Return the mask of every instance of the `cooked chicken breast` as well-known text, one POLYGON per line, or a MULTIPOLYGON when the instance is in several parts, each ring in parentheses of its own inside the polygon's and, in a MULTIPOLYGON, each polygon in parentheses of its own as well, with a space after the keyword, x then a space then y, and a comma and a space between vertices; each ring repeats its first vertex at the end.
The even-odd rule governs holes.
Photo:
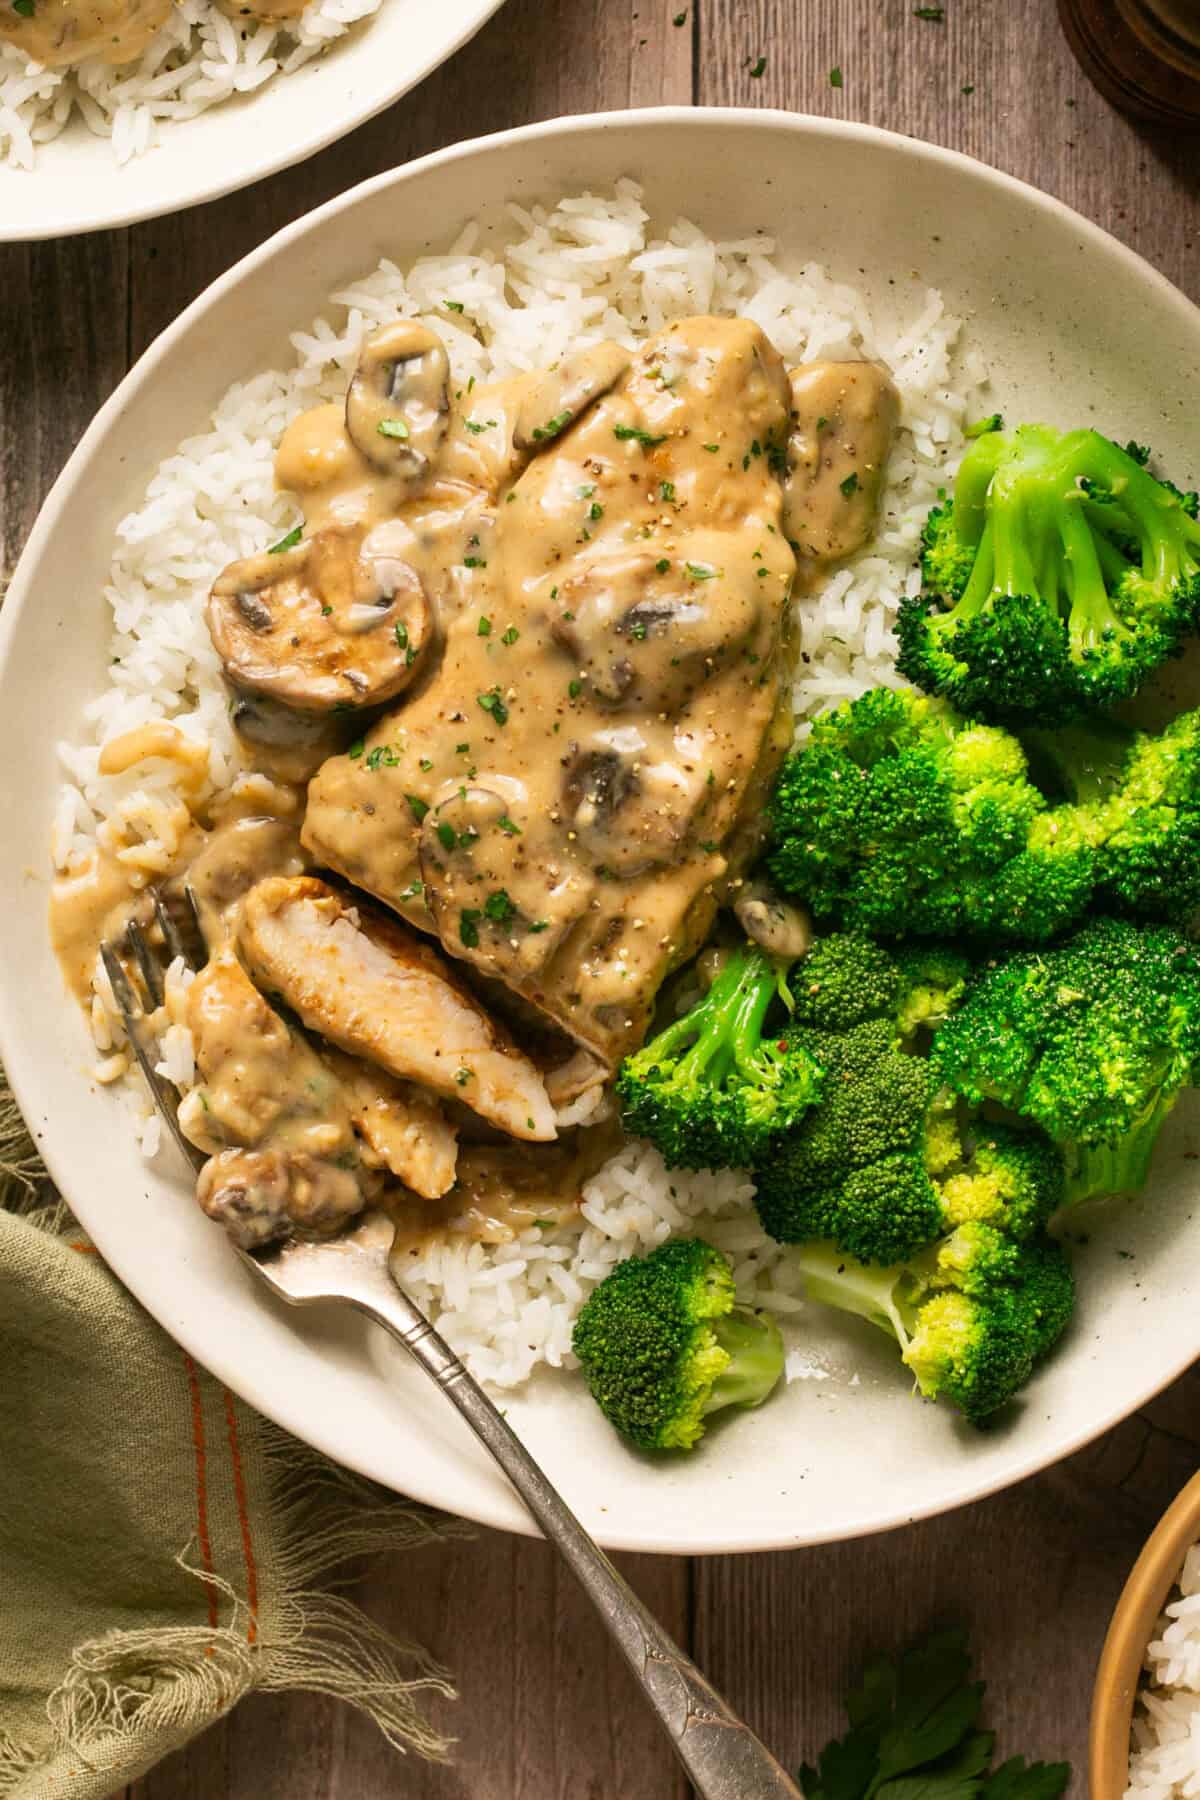
POLYGON ((435 1095, 411 1083, 397 1080, 376 1067, 331 1048, 324 1057, 336 1077, 349 1106, 350 1116, 363 1146, 364 1162, 387 1169, 422 1198, 438 1199, 454 1185, 457 1161, 457 1134, 435 1095))
POLYGON ((463 1103, 509 1135, 544 1142, 556 1136, 553 1112, 541 1074, 501 1027, 491 1019, 434 948, 373 908, 357 907, 317 878, 269 878, 252 889, 243 902, 239 935, 240 948, 255 979, 290 1005, 307 1027, 353 1055, 365 1057, 388 1072, 463 1103))

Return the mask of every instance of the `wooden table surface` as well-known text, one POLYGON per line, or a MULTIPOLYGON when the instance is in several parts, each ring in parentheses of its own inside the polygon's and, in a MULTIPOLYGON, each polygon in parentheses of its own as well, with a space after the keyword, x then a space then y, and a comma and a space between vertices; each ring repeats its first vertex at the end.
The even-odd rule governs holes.
MULTIPOLYGON (((206 283, 279 226, 363 178, 456 139, 558 114, 670 102, 779 107, 870 122, 965 151, 1057 195, 1125 241, 1200 300, 1200 140, 1147 132, 1124 121, 1093 93, 1062 45, 1051 0, 946 0, 943 22, 917 19, 911 0, 691 0, 682 27, 672 22, 683 0, 510 0, 468 48, 389 112, 315 159, 228 200, 118 233, 0 251, 0 565, 11 566, 47 489, 92 414, 144 347, 206 283)), ((1159 1512, 1200 1462, 1200 1368, 1149 1407, 1063 1466, 982 1504, 895 1534, 824 1549, 738 1559, 621 1558, 634 1585, 783 1759, 793 1766, 841 1726, 841 1698, 866 1649, 892 1647, 939 1620, 962 1619, 971 1625, 1002 1746, 1075 1760, 1074 1796, 1083 1796, 1089 1688, 1106 1621, 1131 1561, 1159 1512)), ((685 1788, 623 1671, 544 1546, 483 1532, 475 1539, 376 1566, 360 1595, 371 1614, 420 1638, 458 1671, 462 1699, 442 1719, 460 1737, 456 1765, 436 1769, 397 1759, 357 1715, 317 1696, 255 1698, 129 1791, 127 1800, 521 1800, 684 1800, 685 1788)))

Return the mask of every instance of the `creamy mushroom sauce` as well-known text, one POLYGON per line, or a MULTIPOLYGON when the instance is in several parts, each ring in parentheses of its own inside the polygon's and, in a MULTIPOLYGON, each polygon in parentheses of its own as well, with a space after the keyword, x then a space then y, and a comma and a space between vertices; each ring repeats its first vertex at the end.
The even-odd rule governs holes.
MULTIPOLYGON (((246 1243, 296 1228, 323 1233, 378 1197, 410 1220, 400 1259, 432 1229, 467 1230, 490 1240, 575 1204, 604 1132, 553 1145, 553 1109, 606 1077, 644 1034, 662 979, 701 945, 757 849, 764 792, 791 738, 789 601, 870 537, 899 406, 888 375, 871 363, 815 363, 789 373, 760 329, 748 320, 701 317, 674 323, 634 351, 599 343, 527 376, 455 391, 441 340, 420 324, 402 320, 366 341, 344 403, 321 405, 293 420, 277 448, 276 482, 301 500, 305 526, 273 551, 230 566, 212 587, 207 619, 226 674, 247 769, 229 796, 206 807, 204 755, 171 725, 146 727, 103 749, 102 773, 165 756, 176 765, 184 819, 167 870, 140 868, 137 845, 101 849, 55 885, 51 931, 69 981, 86 997, 100 937, 119 933, 150 878, 192 887, 213 961, 190 990, 199 1084, 182 1108, 185 1128, 213 1157, 200 1182, 200 1201, 246 1243), (565 1035, 558 1069, 535 1066, 462 978, 565 1035), (384 902, 384 914, 305 873, 323 867, 384 902), (457 1149, 457 1119, 483 1115, 495 1141, 457 1149), (298 1011, 307 1035, 256 990, 298 1011)), ((743 927, 773 948, 806 947, 806 921, 749 887, 737 907, 743 927)))
MULTIPOLYGON (((0 8, 0 40, 9 42, 32 59, 48 67, 74 66, 94 58, 112 66, 122 66, 138 60, 171 13, 173 0, 30 0, 28 7, 19 9, 8 0, 0 8)), ((307 0, 254 0, 254 4, 239 4, 237 0, 217 0, 222 10, 232 17, 281 22, 299 15, 307 0)))

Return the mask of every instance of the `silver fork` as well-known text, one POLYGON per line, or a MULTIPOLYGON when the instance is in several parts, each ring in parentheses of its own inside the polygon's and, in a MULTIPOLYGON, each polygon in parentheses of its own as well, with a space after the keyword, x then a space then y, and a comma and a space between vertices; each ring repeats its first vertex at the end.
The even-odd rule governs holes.
MULTIPOLYGON (((442 1388, 514 1487, 534 1521, 558 1551, 592 1603, 659 1720, 701 1800, 803 1800, 802 1791, 660 1625, 599 1548, 482 1389, 389 1271, 387 1235, 364 1242, 356 1238, 316 1243, 294 1240, 236 1253, 276 1296, 295 1307, 339 1301, 369 1316, 401 1342, 422 1369, 442 1388)), ((206 1160, 180 1129, 174 1090, 157 1072, 154 1041, 146 1026, 148 1014, 163 1003, 163 970, 147 933, 136 921, 128 926, 124 943, 106 942, 100 951, 130 1044, 159 1111, 189 1165, 197 1170, 206 1160), (137 971, 148 1006, 134 981, 137 971)), ((193 894, 186 889, 187 914, 183 930, 161 894, 151 891, 152 904, 165 955, 194 965, 187 938, 205 943, 193 894)))

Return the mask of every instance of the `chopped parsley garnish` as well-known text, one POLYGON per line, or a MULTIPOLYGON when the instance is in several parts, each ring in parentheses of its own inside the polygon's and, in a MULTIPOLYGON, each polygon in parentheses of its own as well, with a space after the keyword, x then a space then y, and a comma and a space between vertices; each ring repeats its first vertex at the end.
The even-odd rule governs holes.
POLYGON ((488 637, 491 633, 492 627, 490 619, 486 615, 479 618, 477 629, 477 635, 481 637, 488 637))
POLYGON ((467 947, 472 948, 477 947, 479 943, 478 922, 481 916, 479 909, 464 909, 460 912, 459 929, 461 942, 467 947))
POLYGON ((534 428, 531 435, 534 440, 539 442, 551 439, 560 434, 572 421, 573 413, 567 409, 546 421, 544 425, 534 428))
POLYGON ((687 19, 687 8, 674 15, 672 22, 673 26, 677 28, 682 27, 685 23, 687 19))
POLYGON ((504 925, 515 916, 517 909, 505 889, 498 889, 489 895, 484 905, 484 913, 489 920, 504 925))
POLYGON ((647 624, 643 621, 638 621, 631 627, 630 636, 636 641, 644 641, 647 635, 647 624))
POLYGON ((465 1087, 471 1078, 471 1072, 468 1068, 460 1067, 456 1072, 454 1077, 456 1084, 461 1087, 465 1087))
POLYGON ((520 634, 518 629, 514 626, 509 626, 504 632, 501 637, 501 641, 504 645, 509 647, 518 641, 520 634))
POLYGON ((402 890, 398 897, 401 901, 418 897, 423 893, 423 882, 419 879, 415 879, 406 889, 402 890))
POLYGON ((572 679, 568 685, 568 692, 569 696, 572 700, 578 697, 582 689, 582 682, 578 679, 572 679))
POLYGON ((709 566, 687 562, 684 567, 690 580, 697 581, 712 579, 720 575, 721 571, 709 566))
POLYGON ((409 636, 407 628, 403 622, 396 622, 394 629, 395 640, 400 649, 407 649, 409 646, 409 636))
POLYGON ((968 438, 974 439, 1003 429, 1003 419, 1001 413, 997 412, 964 427, 964 435, 968 438))
POLYGON ((600 519, 603 515, 604 509, 600 503, 593 501, 588 510, 588 518, 594 521, 600 519))
POLYGON ((535 934, 540 934, 549 928, 549 921, 544 919, 531 922, 528 928, 530 933, 535 934))
POLYGON ((937 5, 925 5, 913 7, 913 16, 924 21, 935 22, 942 22, 945 17, 944 7, 937 5))
POLYGON ((419 759, 419 766, 423 772, 427 772, 431 771, 433 767, 432 759, 425 757, 419 759))
POLYGON ((464 313, 464 307, 463 303, 455 301, 446 298, 443 303, 447 310, 460 314, 464 313))
POLYGON ((474 435, 480 435, 486 428, 484 423, 471 420, 465 420, 464 425, 466 430, 474 435))
POLYGON ((13 10, 23 17, 28 18, 33 17, 35 12, 34 0, 13 0, 13 10))
POLYGON ((464 566, 469 569, 486 568, 487 564, 486 560, 475 556, 466 556, 463 560, 464 566))
MULTIPOLYGON (((303 529, 302 525, 297 525, 276 543, 269 548, 268 553, 273 555, 283 553, 297 546, 301 541, 303 529)), ((22 16, 33 16, 33 0, 29 0, 28 11, 24 11, 22 16)), ((22 0, 13 0, 14 10, 23 11, 22 0)))
POLYGON ((706 452, 716 454, 719 450, 719 446, 716 442, 709 444, 704 444, 702 447, 706 452))
POLYGON ((363 754, 366 742, 362 739, 359 739, 349 746, 347 754, 352 759, 359 759, 363 754))
POLYGON ((381 766, 391 767, 396 765, 399 759, 396 751, 391 745, 384 745, 373 748, 367 755, 365 761, 365 766, 372 771, 376 771, 381 766))
POLYGON ((838 484, 840 491, 844 497, 849 498, 859 489, 859 476, 855 470, 838 484))
POLYGON ((457 847, 458 837, 454 827, 447 821, 440 821, 435 828, 439 840, 446 850, 451 851, 457 847))
POLYGON ((405 798, 416 823, 421 824, 429 810, 428 802, 413 794, 407 794, 405 798))
POLYGON ((654 447, 665 441, 666 434, 654 435, 640 428, 623 424, 614 425, 614 436, 621 441, 627 441, 632 440, 647 448, 654 447))
POLYGON ((322 616, 331 616, 333 613, 333 607, 329 605, 322 605, 321 610, 322 616))
POLYGON ((508 836, 521 835, 521 829, 507 814, 503 814, 497 821, 497 827, 508 836))
POLYGON ((829 81, 831 86, 837 89, 843 88, 843 75, 840 66, 835 66, 829 70, 829 81))
POLYGON ((670 567, 669 559, 665 558, 661 558, 655 563, 656 572, 661 575, 667 573, 670 567))
POLYGON ((766 65, 766 59, 765 55, 760 55, 755 63, 749 70, 749 74, 750 78, 757 79, 763 75, 766 65))
POLYGON ((411 436, 409 426, 404 419, 398 417, 380 420, 377 426, 378 434, 390 439, 407 440, 411 436))
POLYGON ((469 753, 470 747, 469 742, 464 741, 455 745, 455 753, 460 754, 469 753))
POLYGON ((963 96, 971 96, 975 91, 975 84, 968 84, 961 87, 960 91, 963 96))
POLYGON ((508 719, 508 711, 498 688, 477 695, 477 702, 483 710, 491 715, 495 723, 499 726, 504 726, 508 719))
POLYGON ((668 502, 673 502, 676 495, 675 483, 665 480, 660 482, 660 496, 663 501, 668 502))

